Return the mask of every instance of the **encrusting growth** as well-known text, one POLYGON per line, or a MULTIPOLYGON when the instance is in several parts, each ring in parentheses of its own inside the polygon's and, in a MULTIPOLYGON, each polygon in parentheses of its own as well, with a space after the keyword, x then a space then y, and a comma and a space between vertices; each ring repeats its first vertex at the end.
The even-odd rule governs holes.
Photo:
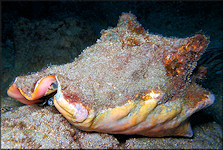
POLYGON ((87 131, 93 131, 116 134, 136 134, 155 137, 170 136, 185 136, 190 137, 193 135, 188 118, 194 113, 203 108, 210 106, 214 102, 215 96, 199 86, 195 83, 191 82, 190 77, 200 57, 204 52, 210 41, 202 34, 197 34, 191 37, 185 38, 169 38, 151 34, 144 29, 133 14, 129 13, 123 13, 120 17, 117 27, 101 31, 101 38, 97 40, 96 44, 86 48, 74 62, 63 65, 58 65, 51 66, 40 72, 29 75, 17 77, 15 81, 8 90, 8 95, 26 104, 32 104, 41 101, 41 98, 55 92, 54 101, 55 106, 72 124, 80 129, 87 131))

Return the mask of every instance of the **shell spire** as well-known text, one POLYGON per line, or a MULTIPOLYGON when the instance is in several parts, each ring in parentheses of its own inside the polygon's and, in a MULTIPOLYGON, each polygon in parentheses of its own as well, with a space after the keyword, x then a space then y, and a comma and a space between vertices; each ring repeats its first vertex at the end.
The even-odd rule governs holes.
POLYGON ((137 17, 134 15, 130 13, 122 13, 122 14, 119 19, 117 26, 118 27, 124 27, 133 32, 137 34, 143 34, 143 36, 146 32, 145 30, 139 22, 137 21, 137 17))

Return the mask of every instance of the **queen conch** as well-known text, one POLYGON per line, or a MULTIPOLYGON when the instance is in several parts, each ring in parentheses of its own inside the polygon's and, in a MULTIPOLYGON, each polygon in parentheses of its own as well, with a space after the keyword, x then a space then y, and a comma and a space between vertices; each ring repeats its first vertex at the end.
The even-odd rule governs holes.
POLYGON ((101 36, 95 44, 83 50, 82 54, 71 63, 60 65, 53 65, 40 72, 34 73, 24 76, 17 77, 7 92, 9 96, 23 103, 28 105, 41 102, 43 97, 55 93, 54 98, 54 103, 59 112, 72 124, 79 129, 87 131, 94 131, 115 134, 137 134, 152 137, 175 136, 182 136, 191 137, 193 134, 188 118, 194 113, 213 104, 215 96, 195 83, 191 82, 190 77, 200 57, 204 52, 209 42, 206 36, 199 34, 186 38, 169 38, 152 34, 145 30, 137 21, 135 16, 130 13, 123 13, 120 17, 117 27, 101 31, 101 36))

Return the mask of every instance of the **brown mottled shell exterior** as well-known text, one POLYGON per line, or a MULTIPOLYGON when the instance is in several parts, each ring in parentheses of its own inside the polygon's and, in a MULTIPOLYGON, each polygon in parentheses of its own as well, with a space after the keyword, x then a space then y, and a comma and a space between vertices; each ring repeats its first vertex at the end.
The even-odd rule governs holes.
MULTIPOLYGON (((58 89, 49 88, 45 95, 49 94, 57 90, 54 99, 55 106, 73 125, 83 130, 119 134, 135 134, 158 137, 165 136, 186 136, 190 137, 193 135, 188 118, 195 112, 210 105, 214 102, 214 95, 194 83, 191 83, 190 76, 200 57, 208 45, 209 41, 204 35, 200 34, 186 38, 169 38, 148 33, 137 21, 135 16, 130 13, 123 13, 120 17, 117 27, 101 31, 102 37, 98 39, 96 44, 86 48, 82 53, 74 62, 58 66, 51 66, 40 72, 34 73, 30 75, 17 77, 16 81, 12 84, 13 89, 17 88, 27 101, 38 100, 33 97, 37 97, 39 100, 37 89, 40 93, 43 86, 50 76, 50 84, 53 82, 58 85, 58 89)), ((8 92, 11 97, 13 91, 11 87, 8 92)))

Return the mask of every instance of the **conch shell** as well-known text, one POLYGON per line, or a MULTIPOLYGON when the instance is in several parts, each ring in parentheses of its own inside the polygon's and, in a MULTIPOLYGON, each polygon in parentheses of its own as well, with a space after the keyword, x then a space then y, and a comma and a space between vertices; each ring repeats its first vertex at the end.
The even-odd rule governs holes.
POLYGON ((191 137, 193 134, 188 118, 194 113, 203 108, 210 106, 214 101, 214 95, 200 87, 195 83, 191 83, 190 76, 200 57, 208 45, 209 41, 203 34, 197 34, 191 37, 185 38, 169 38, 151 34, 144 29, 137 21, 135 16, 130 13, 123 13, 120 17, 117 27, 101 31, 102 37, 98 39, 96 44, 86 48, 79 57, 72 62, 64 65, 53 65, 40 72, 29 75, 17 77, 14 82, 8 90, 8 95, 22 103, 29 104, 40 102, 41 98, 56 92, 54 99, 55 107, 75 126, 80 129, 87 131, 93 131, 116 134, 136 134, 153 137, 174 136, 182 136, 191 137))

